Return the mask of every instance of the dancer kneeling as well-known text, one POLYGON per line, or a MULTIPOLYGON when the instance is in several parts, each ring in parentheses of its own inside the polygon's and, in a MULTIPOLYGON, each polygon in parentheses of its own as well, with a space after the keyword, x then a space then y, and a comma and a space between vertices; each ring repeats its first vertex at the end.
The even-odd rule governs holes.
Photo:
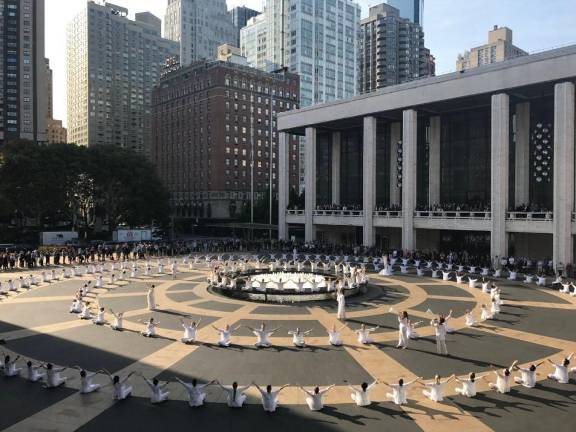
POLYGON ((143 374, 139 374, 144 380, 148 385, 151 391, 150 403, 154 404, 158 404, 163 402, 167 400, 170 393, 169 391, 165 391, 168 385, 168 382, 161 384, 158 379, 154 378, 153 380, 146 378, 143 374))
POLYGON ((191 383, 186 383, 175 376, 175 380, 184 386, 188 394, 188 402, 190 407, 198 407, 202 406, 206 397, 206 393, 203 391, 206 387, 215 383, 215 381, 211 381, 207 383, 203 384, 198 384, 196 379, 193 379, 191 383))
POLYGON ((336 385, 334 384, 327 387, 322 390, 321 391, 319 387, 315 387, 314 391, 310 392, 302 387, 299 388, 307 395, 306 401, 311 411, 319 411, 323 409, 323 396, 336 385))
POLYGON ((257 389, 260 392, 262 400, 262 404, 264 411, 269 412, 274 412, 278 405, 278 396, 281 391, 285 388, 289 386, 289 384, 286 384, 280 387, 275 391, 272 391, 272 385, 267 385, 265 390, 261 389, 257 384, 253 382, 253 384, 257 389))
POLYGON ((228 407, 233 408, 242 408, 243 404, 246 399, 246 395, 244 392, 251 386, 238 387, 237 382, 233 382, 232 386, 226 386, 222 385, 218 382, 215 382, 227 393, 227 403, 228 407))

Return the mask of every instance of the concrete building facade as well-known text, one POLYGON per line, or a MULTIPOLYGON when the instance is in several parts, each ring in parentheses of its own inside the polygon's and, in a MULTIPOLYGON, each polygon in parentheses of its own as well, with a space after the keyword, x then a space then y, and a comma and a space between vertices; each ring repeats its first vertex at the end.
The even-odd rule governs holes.
POLYGON ((161 38, 161 20, 149 13, 136 13, 134 22, 127 18, 128 10, 112 3, 88 1, 84 9, 67 25, 67 67, 68 133, 70 142, 80 145, 114 145, 132 149, 145 155, 149 154, 151 143, 151 95, 153 87, 158 81, 166 59, 179 55, 178 43, 161 38))
POLYGON ((381 4, 370 8, 368 17, 363 19, 360 24, 359 73, 361 93, 370 92, 380 88, 434 75, 434 60, 429 51, 424 45, 424 33, 420 25, 400 16, 399 10, 387 4, 381 4))
POLYGON ((513 44, 513 34, 512 30, 506 27, 502 27, 494 26, 493 30, 489 32, 487 44, 474 48, 458 56, 456 67, 458 71, 465 70, 495 63, 517 57, 529 54, 513 44))
POLYGON ((237 31, 230 17, 227 9, 226 0, 168 0, 165 18, 164 38, 180 43, 180 63, 187 66, 194 61, 204 59, 211 60, 217 58, 217 48, 223 44, 237 45, 237 31))
POLYGON ((295 136, 286 143, 289 147, 286 161, 278 151, 277 113, 299 107, 299 80, 297 75, 285 71, 269 73, 231 62, 215 61, 200 61, 166 74, 154 91, 153 122, 154 136, 152 158, 160 177, 170 192, 175 216, 184 219, 237 219, 250 203, 253 189, 255 202, 266 194, 271 182, 273 194, 277 194, 278 164, 282 163, 287 168, 284 172, 286 183, 295 187, 298 183, 298 140, 295 136))
MULTIPOLYGON (((576 45, 478 68, 385 88, 373 93, 321 106, 302 109, 279 115, 280 151, 291 133, 306 137, 306 209, 288 208, 286 200, 281 200, 279 238, 286 238, 303 227, 305 241, 315 240, 414 250, 465 250, 488 254, 493 258, 512 255, 552 259, 559 268, 573 263, 576 226, 574 176, 576 45)), ((279 184, 281 194, 286 191, 286 185, 279 184)))
POLYGON ((46 143, 47 93, 47 77, 44 50, 44 0, 0 0, 0 144, 15 139, 25 139, 40 143, 46 143))

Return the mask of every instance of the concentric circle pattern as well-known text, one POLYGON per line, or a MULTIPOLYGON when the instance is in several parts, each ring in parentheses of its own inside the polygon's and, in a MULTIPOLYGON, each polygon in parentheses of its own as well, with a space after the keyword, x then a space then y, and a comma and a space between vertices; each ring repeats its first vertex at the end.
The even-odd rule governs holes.
MULTIPOLYGON (((105 387, 90 395, 78 395, 79 372, 71 368, 62 373, 68 378, 64 388, 47 390, 22 378, 0 378, 1 429, 16 431, 37 430, 155 430, 166 426, 245 430, 296 429, 328 431, 417 430, 491 431, 537 430, 576 431, 576 384, 559 384, 546 377, 553 369, 546 359, 559 363, 576 349, 575 298, 547 287, 500 279, 496 281, 502 292, 503 304, 501 314, 472 328, 465 326, 466 310, 479 320, 482 304, 490 304, 490 296, 475 286, 448 281, 417 276, 413 270, 396 276, 384 276, 368 271, 369 282, 364 292, 347 299, 346 322, 336 320, 337 302, 330 300, 300 304, 266 304, 225 297, 207 288, 212 264, 202 260, 178 260, 176 275, 152 272, 144 277, 144 262, 139 262, 136 276, 110 284, 110 272, 103 274, 104 287, 91 290, 87 297, 92 314, 104 306, 108 323, 114 319, 110 311, 124 312, 124 331, 113 331, 108 324, 98 326, 69 312, 74 294, 88 281, 95 285, 95 274, 45 282, 0 297, 0 338, 7 342, 1 349, 7 354, 20 357, 20 368, 27 358, 69 367, 77 365, 91 371, 105 369, 122 377, 133 371, 169 382, 170 400, 161 406, 149 405, 149 387, 137 373, 129 379, 134 389, 133 398, 114 404, 108 378, 99 374, 94 380, 105 387), (186 405, 186 391, 175 379, 208 381, 216 379, 225 384, 291 385, 281 392, 279 410, 270 416, 262 411, 259 392, 254 386, 247 390, 247 405, 241 410, 228 410, 222 389, 210 385, 205 407, 193 410, 186 405), (445 401, 436 403, 424 398, 420 384, 409 387, 407 406, 396 406, 386 397, 390 389, 384 384, 421 377, 427 383, 437 374, 446 378, 454 374, 463 377, 474 371, 479 377, 477 398, 466 398, 456 394, 456 381, 445 386, 445 401), (499 394, 488 389, 488 381, 495 379, 491 369, 508 367, 516 359, 521 365, 540 364, 537 387, 533 389, 515 386, 510 394, 499 394), (450 357, 437 356, 431 318, 452 312, 449 326, 455 331, 446 338, 450 357), (404 350, 395 348, 398 340, 398 312, 407 311, 419 336, 404 350), (320 412, 309 412, 301 387, 328 386, 336 385, 325 397, 326 408, 320 412), (358 407, 352 403, 350 385, 377 380, 381 381, 371 391, 372 406, 358 407), (255 348, 256 338, 250 329, 263 323, 275 330, 270 348, 255 348), (182 322, 200 321, 196 344, 182 344, 182 322), (218 347, 218 330, 228 324, 234 328, 231 347, 218 347), (358 343, 355 331, 363 324, 373 329, 371 346, 358 343), (295 347, 289 331, 297 329, 309 332, 304 349, 295 347), (330 346, 327 331, 335 326, 341 329, 343 346, 330 346), (140 335, 151 316, 157 323, 157 338, 146 338, 140 335), (148 311, 147 291, 154 284, 157 311, 148 311)), ((2 287, 22 274, 0 274, 2 287)), ((42 282, 41 272, 34 272, 42 282)))

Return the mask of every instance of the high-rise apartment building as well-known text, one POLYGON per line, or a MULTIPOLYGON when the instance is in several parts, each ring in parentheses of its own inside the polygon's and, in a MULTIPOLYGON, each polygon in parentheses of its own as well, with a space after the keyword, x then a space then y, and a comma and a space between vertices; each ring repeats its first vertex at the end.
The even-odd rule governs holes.
POLYGON ((381 4, 370 8, 368 17, 361 21, 359 63, 361 92, 370 92, 380 88, 434 75, 434 60, 429 51, 424 45, 424 33, 420 25, 400 16, 400 11, 388 4, 381 4))
POLYGON ((416 24, 418 24, 423 27, 424 0, 387 0, 386 3, 400 11, 400 17, 407 19, 416 24))
POLYGON ((67 142, 67 129, 63 125, 61 120, 54 119, 53 110, 53 72, 50 66, 49 59, 45 59, 46 87, 47 112, 46 125, 46 133, 47 137, 46 141, 48 144, 65 143, 67 142))
POLYGON ((151 96, 153 87, 158 82, 166 59, 178 55, 179 51, 178 43, 161 38, 161 20, 148 12, 136 13, 134 22, 127 18, 128 10, 110 3, 87 1, 85 8, 68 24, 67 45, 68 134, 69 142, 81 145, 114 145, 132 149, 149 155, 151 135, 151 96))
POLYGON ((298 138, 289 137, 289 155, 279 155, 276 113, 299 107, 299 79, 297 75, 284 71, 269 73, 228 61, 198 61, 188 66, 166 73, 155 89, 153 99, 153 127, 154 133, 152 159, 160 177, 171 194, 175 216, 181 218, 220 219, 237 218, 250 202, 253 188, 255 200, 263 198, 271 182, 273 193, 277 192, 279 159, 284 156, 290 159, 282 162, 289 168, 283 174, 294 188, 298 186, 298 138))
POLYGON ((240 30, 246 26, 251 18, 258 16, 261 13, 257 11, 244 6, 239 6, 230 10, 229 14, 233 24, 236 30, 236 34, 237 38, 235 42, 235 46, 240 47, 240 30))
POLYGON ((8 141, 19 138, 41 143, 46 142, 47 96, 46 85, 47 77, 44 50, 44 0, 0 0, 0 145, 8 141))
POLYGON ((217 48, 223 44, 229 44, 236 45, 237 39, 237 31, 230 17, 227 9, 226 0, 168 0, 165 21, 164 37, 180 43, 180 61, 182 65, 187 65, 197 60, 204 59, 215 59, 217 55, 217 48))
POLYGON ((352 0, 328 0, 314 2, 310 0, 267 0, 262 17, 253 18, 241 32, 241 48, 250 65, 263 69, 275 69, 287 66, 290 71, 300 75, 300 101, 303 107, 355 95, 357 91, 358 73, 357 69, 358 49, 358 36, 361 10, 359 4, 352 0))
POLYGON ((459 55, 456 64, 457 70, 460 71, 498 62, 529 54, 513 44, 513 34, 512 30, 506 27, 499 27, 495 25, 492 31, 489 32, 487 44, 473 48, 471 50, 459 55))
POLYGON ((240 46, 242 55, 246 58, 249 65, 255 68, 266 71, 271 71, 277 69, 277 64, 272 61, 268 56, 268 40, 269 30, 268 21, 264 13, 250 19, 245 27, 241 31, 241 41, 240 46))

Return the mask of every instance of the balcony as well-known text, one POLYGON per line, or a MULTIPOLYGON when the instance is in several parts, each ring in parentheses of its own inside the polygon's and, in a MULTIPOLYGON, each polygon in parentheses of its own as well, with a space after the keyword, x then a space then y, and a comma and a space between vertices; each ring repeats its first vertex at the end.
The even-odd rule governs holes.
POLYGON ((296 210, 290 209, 286 211, 286 222, 289 224, 303 224, 305 223, 304 214, 304 210, 296 210))
POLYGON ((533 233, 552 233, 553 229, 553 212, 506 212, 506 229, 508 232, 533 233))
POLYGON ((439 210, 437 211, 414 211, 414 227, 418 229, 431 229, 446 230, 469 231, 491 231, 491 211, 447 211, 439 210))
POLYGON ((313 213, 313 223, 320 225, 331 225, 354 226, 363 226, 363 210, 315 210, 313 213))

